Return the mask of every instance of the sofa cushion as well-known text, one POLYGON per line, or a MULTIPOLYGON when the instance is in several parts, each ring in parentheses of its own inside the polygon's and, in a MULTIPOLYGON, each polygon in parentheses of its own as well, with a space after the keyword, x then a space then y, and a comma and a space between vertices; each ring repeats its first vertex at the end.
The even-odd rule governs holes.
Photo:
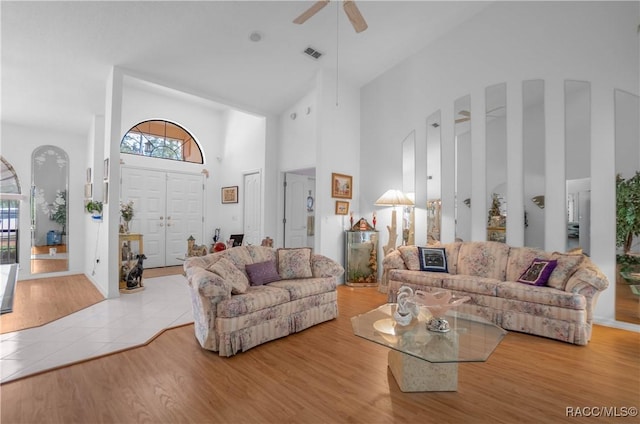
POLYGON ((453 243, 448 243, 443 246, 445 248, 447 256, 447 266, 449 274, 458 274, 458 263, 459 253, 462 242, 451 242, 453 243))
POLYGON ((506 267, 509 250, 509 246, 504 243, 487 241, 489 242, 463 242, 460 248, 457 273, 462 275, 480 277, 504 281, 506 277, 506 267))
POLYGON ((311 260, 312 251, 311 248, 294 248, 290 249, 284 248, 277 249, 278 270, 279 274, 282 279, 289 279, 308 278, 312 277, 311 260))
POLYGON ((478 277, 460 274, 458 275, 451 275, 447 274, 443 279, 442 283, 442 287, 449 290, 471 293, 476 293, 491 296, 496 296, 497 290, 500 280, 490 278, 478 277))
POLYGON ((217 275, 230 285, 232 294, 238 294, 245 293, 249 286, 249 282, 245 274, 239 271, 233 263, 227 259, 222 257, 207 269, 217 275))
POLYGON ((229 261, 240 271, 246 276, 246 265, 254 262, 252 259, 246 246, 238 246, 223 251, 213 255, 214 256, 218 255, 225 258, 229 261))
POLYGON ((553 260, 535 259, 527 269, 516 282, 537 286, 544 286, 547 284, 549 277, 557 265, 557 261, 553 260))
POLYGON ((404 262, 407 269, 415 271, 421 270, 419 258, 418 246, 401 246, 397 248, 402 257, 404 262))
POLYGON ((217 317, 235 317, 248 314, 260 310, 289 302, 290 300, 289 292, 283 289, 266 285, 253 286, 248 289, 246 293, 236 295, 227 300, 223 300, 217 304, 217 317))
POLYGON ((407 283, 411 285, 423 285, 441 288, 443 278, 448 274, 406 270, 392 269, 389 274, 389 280, 398 281, 398 282, 407 283))
POLYGON ((506 281, 517 281, 520 277, 529 267, 532 263, 534 259, 551 259, 551 254, 540 249, 527 247, 511 247, 509 251, 506 274, 506 281))
POLYGON ((554 252, 551 258, 557 260, 558 264, 552 273, 547 284, 549 286, 560 290, 564 290, 567 282, 571 276, 578 268, 585 258, 583 255, 561 254, 563 253, 554 252))
POLYGON ((526 285, 516 282, 502 282, 498 285, 497 292, 497 296, 504 299, 510 299, 520 301, 571 309, 581 310, 586 308, 586 301, 585 297, 579 294, 566 292, 562 290, 555 289, 548 287, 539 287, 526 285))
POLYGON ((246 265, 246 271, 249 278, 250 285, 254 286, 261 285, 269 283, 280 280, 275 261, 268 260, 268 261, 251 264, 246 265))
POLYGON ((420 271, 441 272, 448 273, 446 250, 443 248, 420 247, 418 247, 420 266, 420 271))
POLYGON ((294 279, 282 280, 271 283, 268 287, 274 287, 286 290, 289 292, 290 299, 294 300, 315 295, 317 294, 330 292, 336 290, 335 278, 308 278, 306 279, 294 279))
POLYGON ((253 245, 248 245, 245 247, 251 258, 253 263, 257 263, 261 262, 270 261, 276 262, 276 250, 270 247, 253 245))

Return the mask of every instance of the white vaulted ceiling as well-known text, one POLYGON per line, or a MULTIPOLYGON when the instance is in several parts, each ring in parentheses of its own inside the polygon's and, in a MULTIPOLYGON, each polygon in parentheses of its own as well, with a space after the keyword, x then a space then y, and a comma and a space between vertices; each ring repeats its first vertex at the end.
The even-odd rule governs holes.
POLYGON ((1 2, 1 80, 2 122, 81 134, 87 134, 93 115, 104 113, 106 81, 111 67, 115 65, 214 100, 247 107, 267 113, 280 113, 308 91, 318 69, 336 72, 336 45, 339 77, 360 87, 488 6, 488 2, 378 1, 358 0, 358 5, 370 28, 356 35, 339 4, 331 3, 303 25, 292 24, 292 20, 313 3, 306 1, 223 1, 61 2, 1 2), (309 45, 325 53, 319 61, 313 61, 301 53, 309 45), (257 43, 248 40, 252 31, 258 31, 263 38, 257 43))

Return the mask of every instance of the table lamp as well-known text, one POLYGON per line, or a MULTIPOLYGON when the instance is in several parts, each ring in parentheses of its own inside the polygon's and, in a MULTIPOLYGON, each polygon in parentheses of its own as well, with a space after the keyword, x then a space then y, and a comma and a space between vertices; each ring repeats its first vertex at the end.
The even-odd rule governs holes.
POLYGON ((387 226, 389 233, 389 240, 387 245, 383 247, 385 256, 395 249, 397 236, 397 225, 396 206, 400 205, 403 206, 413 206, 414 202, 409 197, 399 190, 390 189, 384 193, 381 197, 376 200, 375 205, 378 206, 393 206, 391 222, 391 226, 387 226))

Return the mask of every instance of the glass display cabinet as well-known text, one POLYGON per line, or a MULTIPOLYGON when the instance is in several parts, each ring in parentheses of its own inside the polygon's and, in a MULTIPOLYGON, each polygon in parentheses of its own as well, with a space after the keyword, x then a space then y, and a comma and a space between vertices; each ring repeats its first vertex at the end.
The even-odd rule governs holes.
POLYGON ((378 283, 377 261, 378 249, 378 231, 374 230, 359 231, 357 230, 346 230, 345 235, 345 284, 349 286, 376 286, 378 283))

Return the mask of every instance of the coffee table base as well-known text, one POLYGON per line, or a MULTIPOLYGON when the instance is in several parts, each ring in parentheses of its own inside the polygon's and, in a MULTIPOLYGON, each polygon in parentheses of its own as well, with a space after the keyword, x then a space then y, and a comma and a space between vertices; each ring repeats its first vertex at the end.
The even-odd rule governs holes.
POLYGON ((458 373, 458 363, 432 363, 391 349, 388 354, 388 365, 402 392, 452 391, 457 391, 458 373))

